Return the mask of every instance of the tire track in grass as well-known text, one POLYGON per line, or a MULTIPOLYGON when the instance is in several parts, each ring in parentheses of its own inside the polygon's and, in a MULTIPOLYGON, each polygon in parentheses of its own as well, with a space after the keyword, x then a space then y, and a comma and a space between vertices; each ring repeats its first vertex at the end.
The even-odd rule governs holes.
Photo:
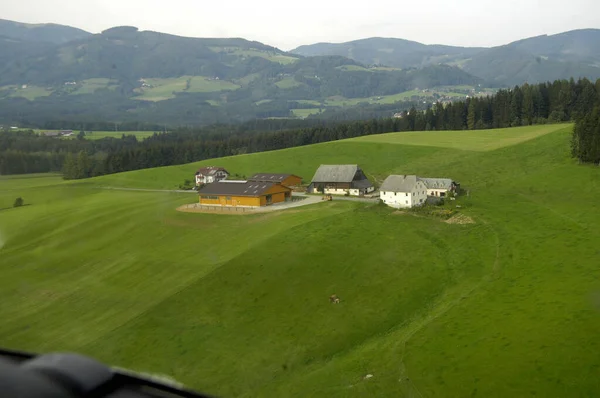
MULTIPOLYGON (((491 227, 495 237, 495 246, 496 252, 494 260, 490 270, 491 272, 484 276, 478 281, 474 283, 466 283, 458 286, 445 292, 443 296, 432 305, 426 315, 413 319, 402 329, 406 329, 401 338, 402 350, 399 369, 400 371, 399 382, 403 383, 403 390, 408 391, 407 396, 410 397, 416 396, 423 397, 423 395, 410 377, 404 359, 407 354, 407 342, 415 335, 437 319, 444 315, 462 301, 469 298, 473 294, 477 292, 483 285, 498 278, 500 269, 500 240, 498 232, 492 227, 491 227), (413 390, 417 395, 413 395, 413 390)), ((489 225, 487 221, 481 219, 482 224, 489 225)))

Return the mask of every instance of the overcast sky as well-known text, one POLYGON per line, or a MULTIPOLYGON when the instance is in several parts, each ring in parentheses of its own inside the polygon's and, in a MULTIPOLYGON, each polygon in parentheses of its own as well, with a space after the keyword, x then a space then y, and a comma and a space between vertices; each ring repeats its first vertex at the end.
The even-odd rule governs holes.
POLYGON ((600 0, 410 0, 303 0, 299 1, 271 0, 18 0, 0 0, 0 18, 30 23, 50 22, 74 26, 95 33, 111 27, 125 25, 135 26, 142 30, 151 30, 192 37, 240 37, 258 41, 288 50, 303 44, 319 42, 340 42, 375 36, 403 38, 429 44, 443 44, 467 46, 491 46, 503 44, 519 39, 544 34, 551 34, 579 28, 600 28, 600 0))

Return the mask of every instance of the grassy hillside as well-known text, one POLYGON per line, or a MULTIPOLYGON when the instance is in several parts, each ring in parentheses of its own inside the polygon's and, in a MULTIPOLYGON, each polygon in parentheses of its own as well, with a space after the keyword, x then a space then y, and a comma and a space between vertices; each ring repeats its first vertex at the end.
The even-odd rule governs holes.
POLYGON ((470 196, 460 199, 462 213, 475 219, 472 225, 447 224, 437 219, 398 214, 385 207, 334 200, 278 213, 238 216, 178 213, 174 207, 196 200, 195 194, 105 190, 99 186, 170 187, 201 164, 145 170, 72 183, 62 182, 56 177, 0 178, 0 259, 0 318, 0 338, 5 346, 34 350, 77 350, 113 364, 172 376, 195 388, 218 395, 247 397, 296 396, 362 397, 367 396, 544 397, 593 396, 600 387, 597 333, 600 328, 600 271, 597 267, 600 213, 597 202, 600 189, 599 168, 578 165, 568 156, 569 125, 490 132, 443 133, 456 136, 456 141, 439 139, 439 146, 424 145, 420 137, 383 135, 381 142, 351 140, 203 162, 226 166, 233 172, 249 174, 257 171, 292 172, 309 178, 319 162, 359 162, 368 174, 379 178, 393 172, 454 177, 469 190, 470 196), (16 196, 22 196, 30 206, 10 208, 16 196), (335 293, 342 298, 340 305, 329 305, 328 295, 335 293))
MULTIPOLYGON (((375 182, 380 182, 391 173, 406 174, 442 173, 447 175, 451 170, 440 168, 439 163, 458 161, 471 151, 489 151, 532 139, 538 136, 570 128, 567 124, 523 127, 506 129, 465 131, 409 132, 383 134, 274 151, 221 158, 182 165, 141 170, 104 176, 91 180, 104 186, 162 189, 175 189, 187 178, 191 178, 199 167, 210 165, 221 166, 238 175, 247 176, 267 170, 272 172, 293 173, 303 177, 305 181, 309 182, 320 164, 358 163, 375 182)), ((453 179, 473 181, 470 172, 463 175, 452 174, 453 179)))

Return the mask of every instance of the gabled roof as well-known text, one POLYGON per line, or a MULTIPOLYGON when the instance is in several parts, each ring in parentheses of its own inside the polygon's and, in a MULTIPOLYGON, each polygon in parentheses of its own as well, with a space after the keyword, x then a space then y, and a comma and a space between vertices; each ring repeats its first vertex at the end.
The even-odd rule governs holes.
POLYGON ((448 178, 424 178, 418 177, 418 179, 424 183, 428 189, 445 189, 449 190, 452 188, 453 180, 448 178))
MULTIPOLYGON (((240 196, 249 196, 253 197, 262 195, 272 187, 279 184, 268 182, 257 182, 235 183, 230 183, 219 182, 206 185, 197 192, 201 195, 217 195, 240 196)), ((288 188, 282 187, 288 189, 288 188)))
POLYGON ((316 172, 312 180, 313 183, 317 182, 351 182, 354 178, 355 175, 358 170, 358 165, 321 165, 316 172))
POLYGON ((416 186, 419 178, 415 175, 389 175, 384 181, 379 190, 381 191, 402 192, 411 192, 416 186))
POLYGON ((248 178, 248 181, 271 182, 281 182, 287 178, 291 176, 294 176, 298 178, 302 178, 301 177, 290 174, 267 173, 258 173, 248 178))
POLYGON ((218 171, 223 171, 229 174, 223 167, 207 166, 201 168, 197 170, 196 175, 201 175, 206 176, 213 175, 218 171))

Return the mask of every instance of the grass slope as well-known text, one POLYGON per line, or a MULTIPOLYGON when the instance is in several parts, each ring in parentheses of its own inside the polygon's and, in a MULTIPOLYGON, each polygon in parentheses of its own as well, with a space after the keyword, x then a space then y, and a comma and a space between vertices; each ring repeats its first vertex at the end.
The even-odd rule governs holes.
POLYGON ((175 212, 175 206, 196 200, 194 194, 102 190, 101 185, 168 186, 172 177, 176 183, 198 164, 132 172, 80 182, 62 182, 56 176, 21 179, 1 177, 0 207, 10 206, 18 195, 32 206, 0 211, 0 318, 0 338, 5 346, 35 350, 76 350, 120 366, 170 375, 193 387, 222 396, 258 397, 451 396, 496 397, 517 396, 593 396, 600 388, 597 333, 600 328, 600 271, 597 267, 600 213, 596 199, 600 193, 599 169, 576 164, 568 155, 570 126, 540 126, 544 133, 534 134, 528 129, 515 130, 523 138, 482 147, 474 131, 471 139, 457 138, 464 148, 442 140, 446 147, 352 140, 210 161, 247 174, 258 171, 292 172, 309 178, 320 161, 359 163, 372 175, 405 171, 434 176, 452 176, 471 191, 461 211, 477 220, 475 225, 454 225, 427 218, 396 214, 389 208, 335 200, 284 212, 235 217, 175 212), (327 297, 336 292, 343 299, 340 305, 329 305, 327 297))

